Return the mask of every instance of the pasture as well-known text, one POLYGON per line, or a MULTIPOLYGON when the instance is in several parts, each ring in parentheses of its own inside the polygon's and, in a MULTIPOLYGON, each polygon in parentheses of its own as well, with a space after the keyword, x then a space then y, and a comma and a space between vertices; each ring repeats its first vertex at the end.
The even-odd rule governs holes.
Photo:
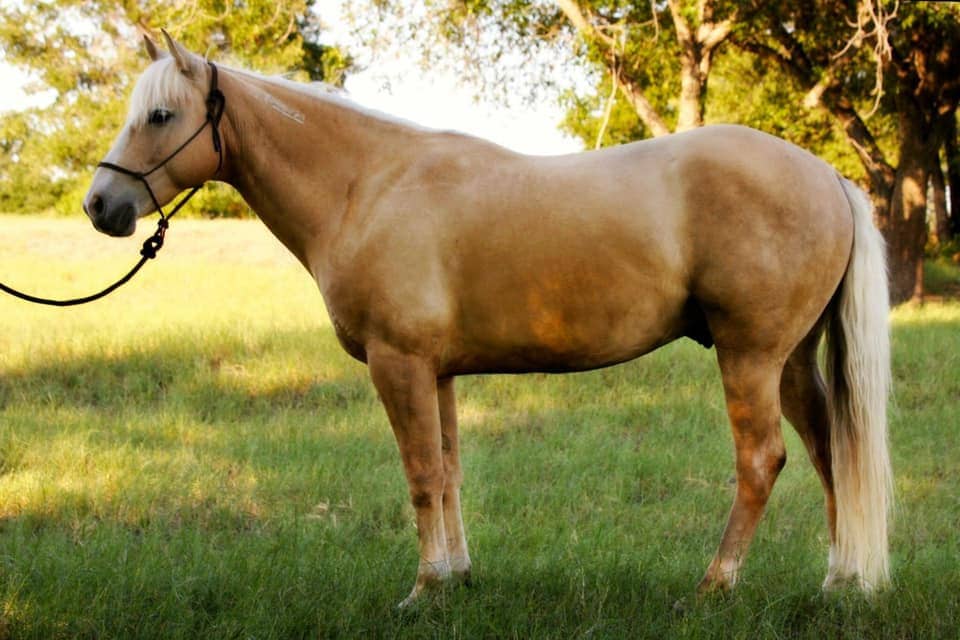
MULTIPOLYGON (((889 415, 898 504, 892 539, 893 587, 869 601, 853 593, 824 595, 818 590, 826 569, 827 537, 819 482, 793 429, 784 423, 789 458, 756 537, 737 592, 697 600, 692 593, 714 550, 732 499, 733 451, 714 354, 684 340, 629 364, 585 374, 475 377, 457 381, 464 470, 464 512, 474 565, 473 586, 441 591, 409 611, 394 610, 415 575, 417 557, 413 513, 394 439, 365 369, 340 350, 313 281, 257 221, 172 221, 167 247, 133 282, 106 300, 80 309, 45 309, 4 297, 0 306, 0 638, 618 638, 946 638, 960 633, 960 303, 947 301, 900 309, 893 314, 895 396, 889 415)), ((84 220, 2 217, 2 280, 35 293, 64 297, 88 293, 121 274, 135 259, 140 240, 114 240, 97 235, 84 220)), ((957 270, 944 265, 936 276, 956 282, 957 270)), ((137 238, 153 229, 146 219, 137 238)))

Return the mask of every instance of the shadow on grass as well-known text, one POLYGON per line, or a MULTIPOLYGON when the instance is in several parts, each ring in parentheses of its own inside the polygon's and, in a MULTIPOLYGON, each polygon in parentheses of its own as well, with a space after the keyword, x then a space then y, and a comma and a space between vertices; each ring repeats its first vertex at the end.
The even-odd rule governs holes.
POLYGON ((186 408, 199 418, 209 417, 211 403, 220 408, 233 407, 249 414, 258 410, 334 406, 340 406, 371 395, 360 390, 368 385, 362 366, 337 353, 332 330, 293 331, 252 341, 238 336, 222 337, 200 344, 195 341, 183 342, 173 338, 147 347, 133 345, 116 355, 87 354, 65 358, 56 353, 35 355, 31 366, 6 371, 0 381, 0 407, 5 408, 14 403, 39 408, 69 408, 115 413, 134 408, 161 412, 166 404, 186 408), (267 358, 262 377, 258 377, 258 368, 267 358))
MULTIPOLYGON (((295 509, 325 522, 359 517, 351 501, 363 502, 363 510, 397 527, 410 526, 401 467, 387 420, 364 368, 341 353, 331 330, 289 332, 254 339, 228 335, 200 341, 175 337, 127 347, 115 355, 94 353, 76 357, 36 354, 27 367, 8 369, 0 380, 0 400, 7 425, 0 432, 0 478, 20 474, 30 498, 18 498, 6 511, 53 521, 63 517, 68 527, 83 529, 83 521, 115 519, 129 527, 195 524, 205 529, 248 530, 261 520, 274 518, 288 499, 295 509)), ((500 501, 498 496, 529 495, 564 501, 569 492, 598 491, 623 469, 654 471, 661 447, 674 441, 681 465, 693 466, 684 455, 699 452, 724 459, 704 485, 712 491, 729 475, 728 438, 718 402, 704 404, 696 374, 704 366, 718 385, 712 356, 678 360, 694 376, 681 385, 667 360, 649 369, 638 363, 580 376, 535 376, 468 379, 460 383, 461 404, 476 413, 463 430, 469 483, 478 483, 477 503, 523 509, 516 501, 500 501), (689 436, 689 425, 701 426, 705 420, 714 423, 712 433, 689 436)), ((652 505, 682 491, 684 486, 668 486, 651 472, 654 482, 637 487, 606 484, 618 491, 609 501, 652 505)))
MULTIPOLYGON (((114 519, 134 529, 161 524, 244 531, 283 512, 284 501, 322 521, 379 518, 396 527, 410 526, 399 456, 386 418, 364 368, 340 352, 331 330, 286 332, 253 340, 230 335, 200 342, 173 338, 132 346, 116 355, 87 354, 76 358, 35 355, 32 366, 7 371, 0 381, 0 400, 8 423, 0 432, 0 477, 41 469, 27 499, 6 510, 43 519, 76 521, 114 519)), ((686 495, 713 494, 728 500, 729 440, 713 356, 690 344, 663 356, 589 374, 480 377, 459 382, 460 409, 472 417, 463 421, 464 457, 475 504, 518 517, 534 509, 559 509, 565 518, 591 518, 590 509, 612 510, 623 504, 652 509, 682 502, 686 495), (570 495, 591 496, 588 500, 568 500, 570 495), (713 388, 705 397, 704 376, 713 388)))

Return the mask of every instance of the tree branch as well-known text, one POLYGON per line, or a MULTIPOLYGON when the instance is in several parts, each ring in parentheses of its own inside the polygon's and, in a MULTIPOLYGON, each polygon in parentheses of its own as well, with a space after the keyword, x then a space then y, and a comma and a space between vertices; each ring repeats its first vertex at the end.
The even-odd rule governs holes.
POLYGON ((706 51, 711 51, 726 39, 730 34, 737 17, 736 11, 730 17, 718 23, 706 23, 699 26, 697 36, 702 48, 706 51))
POLYGON ((581 33, 584 37, 596 38, 602 41, 608 48, 615 45, 614 39, 604 33, 593 25, 581 10, 578 4, 575 0, 556 0, 558 6, 577 31, 581 33))
POLYGON ((771 25, 771 32, 780 50, 760 43, 752 43, 744 48, 776 62, 808 92, 803 105, 809 108, 820 105, 839 121, 847 140, 855 150, 869 176, 873 189, 878 192, 890 190, 896 173, 853 104, 836 82, 831 72, 840 61, 835 60, 824 74, 818 74, 802 46, 782 24, 771 25))
POLYGON ((575 0, 556 0, 558 7, 574 27, 584 38, 596 40, 601 44, 609 60, 608 68, 615 77, 615 82, 633 107, 639 118, 655 137, 669 134, 670 130, 656 108, 652 105, 636 82, 626 75, 620 62, 622 57, 619 43, 594 25, 575 0))
POLYGON ((650 130, 654 137, 668 135, 671 131, 658 112, 648 100, 641 89, 631 80, 620 75, 620 88, 631 104, 645 126, 650 130))
POLYGON ((678 0, 668 0, 668 4, 672 19, 674 23, 678 40, 685 49, 688 45, 692 46, 694 39, 689 24, 683 16, 680 8, 678 0))

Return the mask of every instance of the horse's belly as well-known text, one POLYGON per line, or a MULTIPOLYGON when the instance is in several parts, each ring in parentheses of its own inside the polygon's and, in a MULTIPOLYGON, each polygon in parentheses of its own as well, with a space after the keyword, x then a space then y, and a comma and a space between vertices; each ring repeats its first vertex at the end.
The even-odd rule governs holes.
POLYGON ((446 361, 451 373, 555 371, 574 371, 598 368, 638 357, 684 334, 684 292, 660 285, 646 286, 629 279, 555 291, 545 287, 517 285, 509 292, 462 308, 459 325, 448 351, 446 361))

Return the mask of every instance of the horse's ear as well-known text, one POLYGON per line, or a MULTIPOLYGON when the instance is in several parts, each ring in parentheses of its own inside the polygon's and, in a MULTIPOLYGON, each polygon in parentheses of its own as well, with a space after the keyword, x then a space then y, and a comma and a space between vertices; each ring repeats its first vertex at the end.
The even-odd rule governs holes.
POLYGON ((174 58, 180 71, 187 76, 192 76, 201 68, 202 62, 199 57, 195 55, 174 39, 164 29, 160 29, 166 41, 169 51, 174 58))
POLYGON ((159 50, 155 42, 147 34, 143 34, 145 48, 151 60, 156 61, 163 57, 165 53, 159 50))

